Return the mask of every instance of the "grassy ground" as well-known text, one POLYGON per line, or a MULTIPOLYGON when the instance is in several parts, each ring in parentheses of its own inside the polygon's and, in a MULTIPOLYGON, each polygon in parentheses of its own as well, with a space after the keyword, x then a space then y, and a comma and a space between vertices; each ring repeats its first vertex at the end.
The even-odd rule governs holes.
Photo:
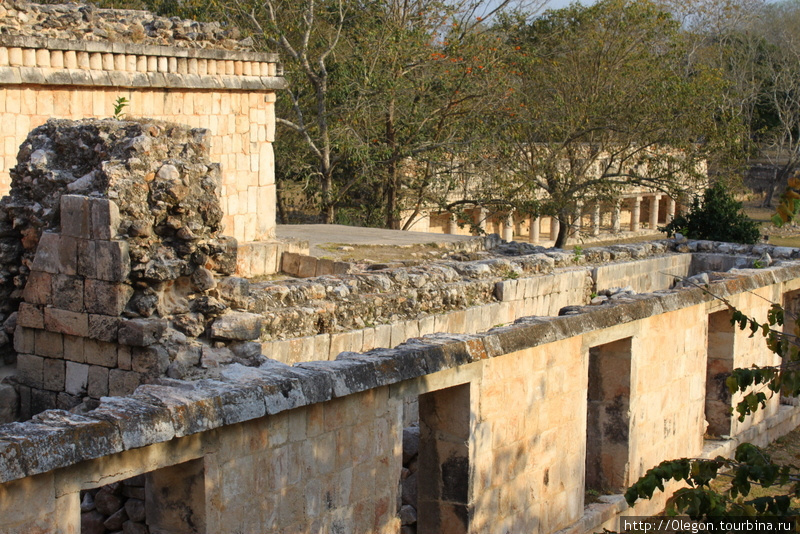
POLYGON ((762 235, 768 235, 770 244, 779 246, 800 247, 800 227, 793 224, 778 228, 771 222, 771 218, 775 213, 773 209, 760 207, 760 202, 754 201, 749 202, 745 202, 745 213, 752 219, 760 224, 762 235))

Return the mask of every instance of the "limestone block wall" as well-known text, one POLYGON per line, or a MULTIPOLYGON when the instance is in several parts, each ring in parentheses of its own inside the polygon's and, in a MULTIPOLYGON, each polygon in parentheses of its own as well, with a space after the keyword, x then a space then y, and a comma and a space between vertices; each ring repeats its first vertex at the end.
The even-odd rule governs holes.
POLYGON ((633 261, 612 263, 595 267, 592 273, 596 291, 606 290, 616 287, 629 287, 638 292, 648 292, 656 290, 669 288, 674 284, 676 276, 684 278, 706 269, 692 270, 692 255, 672 255, 643 261, 633 261))
POLYGON ((49 408, 71 409, 85 401, 109 395, 128 395, 140 384, 168 375, 176 379, 203 368, 218 367, 221 362, 262 360, 258 344, 247 342, 260 336, 262 317, 230 309, 232 304, 241 308, 241 292, 247 281, 229 276, 236 268, 236 241, 220 235, 222 214, 216 192, 219 187, 219 167, 208 159, 207 130, 193 129, 159 121, 82 120, 78 121, 52 120, 31 132, 12 171, 12 193, 3 199, 0 226, 6 253, 0 261, 5 312, 15 319, 16 381, 22 420, 49 408))
POLYGON ((274 238, 275 216, 274 160, 272 146, 275 129, 275 91, 285 87, 277 55, 233 50, 193 48, 124 42, 70 40, 2 34, 0 41, 0 194, 8 192, 10 185, 9 170, 15 163, 18 148, 30 130, 51 118, 107 118, 113 114, 114 102, 122 96, 131 102, 123 111, 129 117, 153 117, 211 131, 212 159, 221 163, 223 180, 220 189, 226 233, 244 242, 274 238))
MULTIPOLYGON (((227 366, 215 380, 168 380, 138 387, 134 396, 104 399, 97 408, 81 415, 58 411, 44 412, 29 422, 0 426, 0 529, 11 534, 33 531, 78 532, 80 524, 80 490, 147 473, 147 493, 157 496, 166 485, 183 497, 181 513, 208 533, 312 531, 397 532, 397 497, 401 466, 403 410, 408 400, 419 399, 421 421, 450 436, 467 436, 451 444, 432 442, 420 447, 420 460, 439 473, 467 473, 464 477, 419 483, 418 532, 439 532, 445 523, 458 532, 532 531, 551 533, 568 527, 583 533, 585 480, 597 440, 613 458, 608 476, 628 483, 660 461, 678 456, 698 456, 702 451, 708 316, 720 310, 719 302, 698 288, 649 295, 640 299, 581 309, 575 315, 528 319, 481 334, 431 336, 390 349, 346 355, 335 361, 302 363, 291 367, 268 361, 259 367, 227 366), (593 435, 587 408, 594 398, 606 403, 605 416, 619 425, 613 434, 593 435), (597 371, 628 375, 613 392, 598 391, 597 371), (21 505, 36 498, 37 508, 21 505), (630 412, 614 408, 627 403, 630 412)), ((789 263, 710 283, 711 290, 747 313, 759 313, 749 292, 778 295, 800 289, 800 264, 789 263)), ((186 532, 172 504, 148 499, 150 527, 169 533, 186 532)), ((744 432, 775 436, 788 429, 784 422, 797 420, 797 407, 783 407, 794 415, 771 415, 744 432)), ((648 516, 664 503, 663 495, 623 513, 648 516)), ((761 358, 766 352, 751 346, 747 358, 761 358)))
MULTIPOLYGON (((524 256, 518 260, 511 256, 500 268, 523 274, 519 277, 495 282, 491 301, 463 309, 440 312, 434 315, 404 319, 395 316, 393 323, 312 335, 289 335, 276 329, 270 337, 288 339, 269 339, 262 342, 262 351, 270 357, 289 364, 325 358, 334 359, 342 352, 363 352, 378 348, 393 348, 408 339, 438 332, 467 333, 479 331, 510 322, 525 316, 555 316, 563 307, 588 304, 591 293, 611 288, 629 286, 639 293, 668 289, 675 283, 675 276, 685 278, 708 266, 692 254, 663 254, 664 250, 658 247, 646 252, 636 246, 609 247, 614 251, 603 249, 587 249, 586 253, 592 262, 607 262, 599 265, 574 266, 573 254, 552 253, 524 256), (542 272, 524 272, 525 265, 544 260, 550 261, 542 272), (608 261, 613 254, 623 261, 608 261)), ((264 285, 251 288, 251 292, 263 291, 277 292, 277 286, 264 285)), ((455 268, 477 270, 482 265, 478 262, 470 266, 466 264, 455 268)), ((302 300, 298 305, 307 310, 314 309, 311 303, 302 300)), ((324 310, 328 310, 340 304, 329 301, 324 310)), ((310 281, 305 284, 328 283, 323 278, 318 282, 310 281)), ((279 313, 273 303, 269 313, 279 313)), ((748 260, 740 257, 737 261, 742 263, 748 260)))
POLYGON ((530 315, 554 316, 565 306, 587 303, 591 288, 591 278, 589 269, 569 269, 565 271, 512 280, 496 282, 494 294, 498 300, 481 305, 408 319, 397 319, 390 324, 384 324, 345 331, 265 341, 261 343, 263 353, 269 357, 288 364, 317 360, 324 358, 334 360, 341 352, 364 352, 377 348, 393 348, 409 339, 439 332, 468 333, 485 330, 498 325, 510 323, 519 318, 530 315))
POLYGON ((212 453, 204 455, 205 482, 210 490, 205 502, 220 504, 206 507, 206 533, 265 532, 345 531, 395 534, 400 530, 396 507, 401 456, 398 437, 402 432, 399 415, 401 406, 397 398, 390 398, 389 388, 380 388, 242 424, 238 432, 223 432, 212 453), (253 494, 261 496, 254 501, 253 494))
MULTIPOLYGON (((626 478, 628 484, 638 480, 652 465, 653 459, 662 455, 673 458, 698 456, 702 450, 705 430, 705 414, 704 410, 706 366, 707 362, 706 325, 708 305, 693 307, 652 317, 641 321, 634 330, 626 330, 632 336, 632 351, 630 405, 629 471, 626 478), (637 335, 639 327, 649 335, 637 335)), ((761 353, 768 352, 762 342, 761 353)))

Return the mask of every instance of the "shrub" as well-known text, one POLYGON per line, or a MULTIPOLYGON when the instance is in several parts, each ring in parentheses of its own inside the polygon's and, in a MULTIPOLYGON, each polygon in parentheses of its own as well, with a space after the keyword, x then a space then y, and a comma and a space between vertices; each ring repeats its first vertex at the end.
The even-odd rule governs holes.
POLYGON ((672 221, 660 230, 666 232, 670 237, 679 232, 690 239, 699 239, 750 244, 756 243, 760 235, 758 224, 747 217, 742 211, 742 204, 734 199, 722 184, 718 183, 705 191, 702 201, 696 196, 693 202, 692 206, 688 213, 676 216, 672 221))

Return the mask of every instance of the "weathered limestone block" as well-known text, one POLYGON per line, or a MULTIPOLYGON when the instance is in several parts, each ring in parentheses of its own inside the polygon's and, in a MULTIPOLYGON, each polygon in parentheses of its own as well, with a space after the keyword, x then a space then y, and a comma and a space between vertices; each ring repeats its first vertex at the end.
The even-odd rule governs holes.
POLYGON ((216 319, 211 328, 211 337, 230 340, 254 340, 260 337, 264 321, 264 318, 258 314, 243 312, 229 312, 216 319))
POLYGON ((175 436, 180 437, 216 428, 223 424, 223 415, 219 397, 215 395, 213 390, 209 390, 196 383, 164 380, 169 385, 145 385, 138 390, 137 395, 156 405, 164 407, 170 412, 175 431, 175 436))
POLYGON ((250 289, 250 284, 246 279, 237 277, 226 277, 217 284, 217 288, 220 295, 226 302, 229 302, 231 307, 241 309, 247 309, 249 303, 250 289))
POLYGON ((91 365, 90 364, 88 373, 87 390, 88 395, 94 398, 99 398, 109 395, 108 386, 109 369, 103 366, 91 365))
POLYGON ((34 340, 36 349, 36 353, 42 356, 53 358, 63 358, 64 352, 64 344, 63 340, 64 336, 61 334, 44 330, 36 330, 34 340))
POLYGON ((54 274, 51 279, 51 287, 53 294, 51 299, 54 307, 75 312, 81 312, 85 311, 84 304, 84 280, 80 277, 61 274, 54 274))
POLYGON ((89 313, 88 318, 88 337, 94 339, 107 342, 116 342, 118 336, 119 324, 122 319, 116 316, 102 315, 89 313))
POLYGON ((109 372, 109 396, 123 396, 132 394, 140 384, 142 379, 139 373, 131 371, 119 369, 111 369, 109 372))
POLYGON ((121 321, 119 325, 118 337, 120 344, 138 347, 143 347, 153 344, 159 339, 166 329, 166 324, 164 320, 157 318, 152 318, 148 319, 133 319, 121 321))
POLYGON ((59 392, 65 390, 65 360, 45 358, 43 362, 43 388, 49 390, 59 392))
POLYGON ((165 408, 131 397, 123 398, 113 397, 105 400, 97 409, 92 411, 92 418, 103 421, 107 421, 118 428, 125 450, 142 447, 149 444, 168 440, 176 436, 169 411, 165 408))
POLYGON ((60 200, 60 205, 61 213, 60 217, 61 227, 61 235, 85 239, 91 238, 91 218, 89 201, 89 197, 78 195, 63 195, 60 200))
POLYGON ((22 301, 19 308, 17 318, 17 325, 29 328, 37 328, 41 329, 44 328, 44 315, 42 310, 36 306, 22 301))
POLYGON ((40 238, 33 261, 32 270, 54 274, 61 272, 60 253, 60 247, 61 235, 53 233, 43 233, 40 238))
POLYGON ((133 290, 131 286, 125 283, 109 282, 102 280, 87 279, 85 282, 85 310, 91 314, 98 314, 108 316, 118 316, 124 311, 125 307, 133 294, 133 290))
POLYGON ((63 359, 80 363, 85 363, 85 355, 84 344, 85 338, 80 336, 72 336, 67 335, 62 336, 63 354, 63 359))
POLYGON ((38 356, 27 354, 18 354, 17 359, 17 377, 20 382, 30 387, 39 388, 43 387, 44 358, 38 356))
POLYGON ((78 396, 85 395, 87 391, 88 381, 89 366, 84 364, 67 361, 66 363, 65 390, 67 393, 78 396))
POLYGON ((85 313, 81 313, 49 307, 44 309, 44 317, 45 329, 52 332, 84 337, 88 335, 88 315, 85 313))
POLYGON ((129 246, 126 241, 97 241, 95 244, 96 277, 101 280, 112 282, 123 282, 127 279, 131 269, 129 246))
POLYGON ((89 339, 84 339, 84 353, 86 363, 111 368, 117 367, 117 344, 89 339))
POLYGON ((91 222, 91 238, 97 240, 109 240, 114 239, 117 235, 120 222, 120 210, 116 203, 107 199, 90 198, 91 222))
MULTIPOLYGON (((26 353, 31 354, 35 352, 35 332, 32 328, 27 328, 19 324, 18 324, 15 330, 14 337, 14 350, 20 353, 26 353)), ((43 325, 43 318, 42 320, 42 327, 43 325)))
POLYGON ((234 361, 234 353, 229 349, 224 347, 220 348, 215 348, 204 346, 202 348, 200 362, 201 367, 206 368, 216 368, 234 361))
MULTIPOLYGON (((15 388, 11 384, 0 383, 0 424, 3 424, 15 421, 17 417, 19 405, 19 396, 15 388)), ((3 447, 0 444, 0 449, 3 447)))
POLYGON ((59 410, 51 410, 36 416, 28 423, 13 423, 4 427, 4 436, 13 439, 24 449, 38 451, 36 455, 26 455, 24 459, 26 474, 30 475, 50 471, 63 462, 75 463, 82 460, 96 458, 120 452, 124 448, 119 435, 108 422, 92 417, 87 417, 59 410))
POLYGON ((152 377, 163 376, 166 372, 169 366, 170 362, 169 354, 165 348, 159 345, 152 345, 144 347, 135 347, 132 351, 131 366, 133 371, 152 377))
POLYGON ((77 274, 87 279, 93 279, 97 277, 96 246, 96 241, 90 240, 79 240, 77 247, 77 274))
POLYGON ((28 277, 23 294, 23 298, 28 304, 44 305, 52 304, 51 274, 41 271, 32 271, 28 277))

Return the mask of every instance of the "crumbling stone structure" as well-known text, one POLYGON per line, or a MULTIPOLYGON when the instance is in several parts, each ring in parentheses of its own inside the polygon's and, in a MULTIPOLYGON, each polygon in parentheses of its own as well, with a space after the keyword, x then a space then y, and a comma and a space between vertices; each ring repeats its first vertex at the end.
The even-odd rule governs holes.
POLYGON ((225 328, 244 328, 256 318, 232 312, 217 320, 230 308, 218 295, 235 295, 239 278, 218 288, 215 276, 231 275, 236 267, 236 242, 220 235, 222 215, 217 195, 221 180, 219 165, 209 162, 208 132, 156 121, 53 121, 34 130, 22 146, 18 165, 12 170, 12 193, 1 201, 5 218, 0 220, 0 230, 9 253, 1 268, 6 282, 3 301, 9 314, 21 295, 14 339, 23 417, 54 407, 69 409, 88 398, 131 393, 141 382, 168 374, 182 377, 184 368, 199 364, 213 358, 216 349, 194 340, 209 328, 218 339, 235 339, 239 333, 225 328))
POLYGON ((729 454, 740 440, 764 443, 798 426, 800 410, 771 396, 764 410, 742 423, 729 417, 730 398, 720 386, 730 368, 779 363, 760 341, 730 327, 727 308, 711 295, 721 295, 747 314, 764 317, 772 300, 795 308, 800 298, 800 249, 668 241, 585 250, 581 255, 488 238, 483 250, 462 251, 443 261, 345 267, 336 274, 281 282, 255 282, 232 275, 243 264, 277 265, 277 250, 239 246, 221 230, 245 240, 260 236, 261 197, 271 178, 272 92, 281 82, 268 56, 246 54, 226 30, 125 12, 120 16, 78 7, 47 7, 7 1, 0 18, 12 31, 0 34, 0 121, 14 120, 13 143, 24 143, 11 173, 11 194, 0 203, 0 289, 5 300, 2 332, 13 333, 16 377, 0 386, 0 399, 13 392, 17 422, 0 425, 0 531, 10 534, 38 532, 76 533, 89 526, 157 533, 326 532, 414 533, 587 532, 617 528, 620 515, 648 515, 660 509, 671 491, 629 509, 618 493, 585 506, 585 492, 616 492, 662 460, 683 456, 729 454), (98 100, 95 116, 108 115, 118 82, 154 114, 180 107, 175 117, 189 128, 158 120, 51 121, 19 136, 18 121, 83 113, 80 106, 98 100), (141 44, 113 44, 111 38, 142 26, 141 44), (62 88, 72 109, 57 109, 65 100, 48 100, 62 88), (76 26, 87 38, 64 40, 76 26), (207 126, 197 106, 213 110, 207 126), (246 213, 233 208, 241 198, 248 200, 246 213))
POLYGON ((800 292, 800 249, 672 241, 589 249, 579 254, 487 239, 485 251, 457 252, 446 260, 349 267, 346 274, 277 282, 253 282, 234 276, 236 247, 220 233, 219 168, 209 160, 208 133, 158 121, 54 121, 34 130, 23 145, 0 227, 4 287, 10 299, 20 298, 15 331, 20 421, 0 426, 0 531, 76 532, 90 521, 120 523, 124 506, 109 515, 90 508, 87 495, 115 496, 114 491, 139 487, 130 510, 150 531, 163 533, 279 531, 434 532, 558 531, 587 532, 614 525, 620 514, 645 515, 660 509, 663 497, 628 510, 618 494, 584 507, 585 491, 617 491, 663 459, 730 452, 739 440, 769 440, 797 426, 800 411, 772 396, 766 409, 741 424, 726 409, 736 402, 718 386, 730 368, 778 362, 761 341, 729 327, 727 308, 708 293, 722 296, 750 315, 765 316, 771 302, 795 303, 800 292), (693 278, 710 291, 684 282, 693 278), (42 503, 34 510, 19 503, 42 503))
MULTIPOLYGON (((0 527, 5 532, 77 532, 81 525, 81 492, 144 474, 146 519, 150 529, 159 532, 300 532, 311 531, 398 532, 404 496, 404 426, 419 421, 416 481, 416 532, 558 532, 594 532, 603 527, 617 528, 620 515, 649 515, 663 506, 665 494, 629 509, 619 495, 602 496, 599 503, 584 506, 585 491, 615 489, 631 482, 659 461, 672 457, 727 454, 741 439, 764 443, 794 428, 800 420, 798 409, 771 398, 765 411, 743 424, 728 418, 726 427, 716 426, 720 439, 704 442, 705 421, 715 418, 716 389, 711 386, 721 359, 734 366, 777 363, 762 341, 737 330, 728 334, 718 314, 728 314, 726 307, 703 288, 670 289, 657 285, 637 291, 614 291, 604 304, 571 307, 560 316, 522 318, 512 325, 472 334, 436 334, 406 341, 395 348, 340 354, 336 360, 285 365, 271 360, 250 367, 235 363, 220 366, 214 379, 186 380, 166 379, 138 387, 132 396, 104 398, 95 409, 85 412, 47 411, 26 422, 0 426, 0 527), (38 502, 34 511, 22 503, 38 502)), ((749 315, 764 316, 772 301, 793 300, 800 289, 800 264, 784 259, 765 269, 737 269, 708 276, 710 293, 724 297, 749 315)), ((729 266, 758 257, 719 253, 729 245, 696 242, 676 245, 697 251, 668 255, 689 258, 699 267, 729 266)), ((644 259, 605 265, 606 282, 616 282, 644 259)))
POLYGON ((153 117, 208 130, 212 160, 221 164, 221 180, 218 191, 226 233, 239 241, 241 270, 245 275, 276 272, 282 247, 274 239, 275 217, 275 195, 273 151, 275 91, 285 87, 277 55, 252 51, 252 40, 242 39, 237 30, 215 24, 160 17, 142 11, 97 9, 86 4, 40 5, 21 0, 0 3, 0 194, 10 191, 10 169, 15 166, 16 151, 31 130, 51 118, 79 119, 111 117, 116 99, 126 97, 130 103, 123 111, 127 117, 153 117))

